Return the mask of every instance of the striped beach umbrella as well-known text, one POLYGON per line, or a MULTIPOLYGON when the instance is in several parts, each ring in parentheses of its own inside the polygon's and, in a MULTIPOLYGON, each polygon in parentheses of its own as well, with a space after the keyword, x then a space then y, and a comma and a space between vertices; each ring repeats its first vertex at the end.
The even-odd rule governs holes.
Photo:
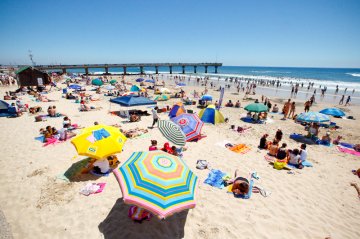
POLYGON ((329 115, 328 117, 327 115, 317 112, 305 112, 307 113, 302 113, 299 115, 298 115, 296 119, 299 121, 304 122, 306 122, 313 123, 311 122, 318 123, 330 121, 329 115))
POLYGON ((179 157, 160 151, 150 151, 148 152, 134 152, 126 162, 120 167, 113 171, 121 188, 123 199, 125 203, 135 205, 145 209, 162 219, 182 210, 194 208, 196 204, 195 199, 195 190, 198 178, 179 157))
POLYGON ((165 120, 159 120, 158 123, 158 128, 165 138, 174 144, 180 146, 185 146, 186 141, 186 137, 180 126, 179 126, 171 121, 165 120))
POLYGON ((185 114, 180 114, 180 115, 171 119, 172 121, 181 127, 186 136, 186 140, 187 142, 195 140, 201 137, 201 130, 204 124, 199 118, 197 115, 184 113, 185 114))

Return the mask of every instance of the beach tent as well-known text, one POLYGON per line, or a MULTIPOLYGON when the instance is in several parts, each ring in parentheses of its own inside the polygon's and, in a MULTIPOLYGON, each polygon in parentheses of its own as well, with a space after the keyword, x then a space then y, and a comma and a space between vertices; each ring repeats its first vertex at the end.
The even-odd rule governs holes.
POLYGON ((102 86, 103 84, 103 82, 98 78, 92 80, 92 84, 98 86, 102 86))
POLYGON ((163 219, 183 210, 194 208, 196 206, 195 197, 195 191, 197 188, 197 182, 198 178, 191 170, 182 159, 178 157, 159 150, 155 151, 135 152, 117 169, 113 170, 121 189, 124 203, 134 205, 149 211, 161 219, 163 219))
POLYGON ((212 101, 213 97, 210 95, 203 95, 200 99, 200 100, 205 101, 212 101))
POLYGON ((170 99, 170 97, 168 95, 162 94, 161 95, 155 96, 154 100, 157 101, 166 101, 170 99))
POLYGON ((262 112, 266 112, 268 111, 268 107, 265 105, 261 103, 254 103, 247 105, 244 109, 250 112, 254 112, 258 113, 262 112))
POLYGON ((345 113, 341 110, 337 108, 327 108, 322 110, 318 113, 326 114, 324 115, 330 115, 336 117, 340 117, 345 116, 345 113))
POLYGON ((13 107, 11 107, 7 102, 0 100, 0 117, 4 117, 15 116, 16 114, 14 110, 12 111, 10 110, 15 108, 13 107))
POLYGON ((18 83, 19 86, 41 86, 50 84, 51 80, 50 76, 45 72, 39 70, 35 68, 30 66, 26 66, 26 67, 21 68, 17 71, 16 72, 18 83))
POLYGON ((186 113, 186 110, 182 102, 177 102, 179 103, 174 104, 170 112, 169 113, 169 117, 172 118, 180 115, 181 114, 186 113))
POLYGON ((122 106, 128 106, 126 107, 132 106, 151 105, 155 105, 158 103, 145 97, 142 97, 133 95, 129 95, 127 96, 123 96, 111 99, 110 98, 110 102, 118 104, 122 106))
POLYGON ((204 122, 207 123, 209 123, 216 124, 225 122, 225 120, 222 114, 217 110, 216 111, 215 105, 210 105, 206 108, 201 110, 199 114, 200 119, 204 122))
POLYGON ((136 85, 132 85, 130 89, 131 92, 137 92, 141 91, 141 88, 140 87, 136 85))

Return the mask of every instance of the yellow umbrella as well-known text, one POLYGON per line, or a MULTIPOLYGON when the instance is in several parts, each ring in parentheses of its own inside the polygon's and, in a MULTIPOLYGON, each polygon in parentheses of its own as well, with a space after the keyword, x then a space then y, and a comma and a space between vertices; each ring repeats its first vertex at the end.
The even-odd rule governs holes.
POLYGON ((123 146, 127 139, 120 131, 119 129, 111 126, 101 125, 96 125, 83 129, 80 135, 77 136, 72 139, 71 142, 75 147, 79 155, 87 156, 93 158, 97 159, 101 159, 116 153, 121 153, 123 146))

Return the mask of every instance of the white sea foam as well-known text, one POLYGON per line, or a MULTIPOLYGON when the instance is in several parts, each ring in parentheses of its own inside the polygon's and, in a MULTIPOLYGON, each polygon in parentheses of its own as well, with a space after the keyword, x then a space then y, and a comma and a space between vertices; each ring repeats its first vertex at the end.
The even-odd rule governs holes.
POLYGON ((346 73, 346 74, 356 77, 360 77, 360 73, 346 73))

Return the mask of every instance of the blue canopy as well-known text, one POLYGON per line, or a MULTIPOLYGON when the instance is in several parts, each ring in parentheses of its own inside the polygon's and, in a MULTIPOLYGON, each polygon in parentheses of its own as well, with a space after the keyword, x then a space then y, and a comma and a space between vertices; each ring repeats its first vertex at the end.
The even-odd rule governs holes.
POLYGON ((346 116, 345 115, 345 113, 341 110, 337 108, 328 108, 321 110, 320 113, 333 116, 338 117, 346 116))
POLYGON ((110 102, 114 103, 119 104, 122 106, 132 106, 149 105, 155 105, 158 103, 145 97, 136 96, 132 95, 128 95, 130 96, 123 96, 112 99, 110 99, 110 102))
POLYGON ((76 90, 80 90, 81 88, 81 86, 76 84, 73 84, 68 87, 68 88, 76 90))

